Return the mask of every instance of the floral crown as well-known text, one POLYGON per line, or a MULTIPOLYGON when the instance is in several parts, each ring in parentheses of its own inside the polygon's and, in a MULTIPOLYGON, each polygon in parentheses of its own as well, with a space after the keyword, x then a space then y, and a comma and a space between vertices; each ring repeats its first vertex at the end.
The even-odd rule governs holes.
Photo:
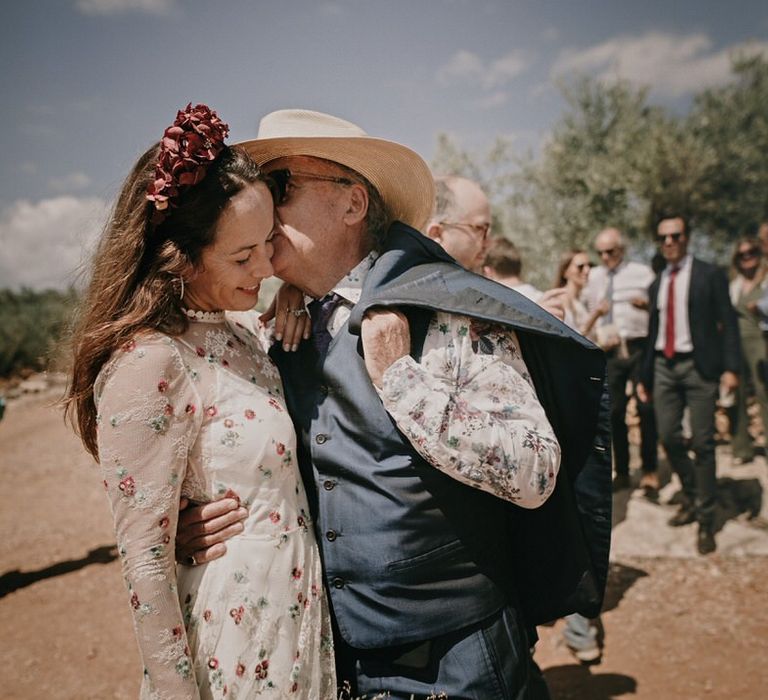
POLYGON ((194 107, 189 103, 184 111, 179 111, 173 124, 165 130, 160 147, 160 153, 155 168, 155 178, 147 187, 146 199, 153 203, 155 209, 151 221, 153 225, 158 225, 169 215, 170 209, 174 207, 181 188, 194 185, 203 180, 209 166, 217 157, 224 147, 224 140, 229 132, 229 127, 207 105, 199 104, 194 107))

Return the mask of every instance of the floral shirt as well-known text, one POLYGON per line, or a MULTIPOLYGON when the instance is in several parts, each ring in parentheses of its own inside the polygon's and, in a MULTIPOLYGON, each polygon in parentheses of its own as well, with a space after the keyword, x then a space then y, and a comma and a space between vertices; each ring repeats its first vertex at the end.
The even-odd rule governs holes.
MULTIPOLYGON (((401 357, 386 370, 379 394, 388 412, 419 453, 432 465, 459 481, 526 508, 535 508, 543 504, 553 491, 560 463, 560 448, 553 430, 538 399, 520 350, 516 334, 507 327, 481 322, 469 317, 439 312, 431 320, 419 363, 410 356, 401 357)), ((328 329, 333 337, 349 318, 351 307, 359 301, 365 276, 377 255, 372 252, 331 290, 348 302, 339 306, 329 320, 328 329)))

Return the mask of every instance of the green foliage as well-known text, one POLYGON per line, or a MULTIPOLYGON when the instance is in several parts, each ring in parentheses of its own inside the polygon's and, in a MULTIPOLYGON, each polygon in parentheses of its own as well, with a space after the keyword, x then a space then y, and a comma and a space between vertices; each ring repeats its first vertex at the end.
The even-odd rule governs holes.
POLYGON ((481 162, 461 150, 444 135, 439 138, 434 172, 451 172, 475 179, 486 189, 493 205, 496 230, 511 239, 521 249, 531 281, 547 287, 561 252, 572 247, 589 249, 597 232, 610 225, 622 229, 635 249, 650 258, 654 223, 661 212, 673 210, 689 217, 695 232, 694 248, 712 257, 722 254, 739 234, 754 232, 759 222, 768 217, 768 63, 762 56, 740 57, 733 61, 734 82, 697 95, 689 115, 673 116, 647 102, 648 91, 620 81, 608 85, 586 77, 562 89, 568 107, 536 157, 516 155, 509 144, 500 140, 481 162))
POLYGON ((66 329, 77 302, 77 294, 72 290, 61 292, 53 290, 39 291, 24 289, 18 292, 6 289, 0 291, 0 376, 5 377, 24 369, 42 370, 46 368, 59 340, 66 329))

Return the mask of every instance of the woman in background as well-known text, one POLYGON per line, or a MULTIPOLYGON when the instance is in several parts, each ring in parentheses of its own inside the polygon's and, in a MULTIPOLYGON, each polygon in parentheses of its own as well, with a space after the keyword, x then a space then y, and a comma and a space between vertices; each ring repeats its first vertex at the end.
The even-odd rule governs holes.
POLYGON ((747 463, 753 460, 755 452, 753 441, 748 431, 749 417, 747 410, 747 399, 751 388, 756 396, 759 406, 764 429, 768 430, 768 399, 761 369, 765 361, 765 344, 759 323, 760 319, 757 305, 768 284, 759 240, 753 237, 743 237, 736 242, 732 257, 732 280, 730 284, 730 297, 738 317, 742 356, 742 378, 736 390, 732 446, 733 459, 737 463, 747 463))
POLYGON ((581 295, 587 284, 591 265, 587 253, 580 249, 573 249, 564 253, 561 257, 554 284, 555 288, 564 288, 566 292, 564 305, 565 309, 565 315, 564 322, 591 340, 595 340, 593 329, 598 318, 608 311, 607 302, 600 303, 591 314, 581 299, 581 295))
MULTIPOLYGON (((186 107, 159 142, 142 155, 123 186, 93 263, 92 278, 74 336, 74 367, 67 401, 86 448, 100 463, 109 500, 144 669, 141 698, 334 698, 335 684, 331 631, 318 553, 295 457, 295 433, 284 403, 280 378, 258 337, 225 316, 225 310, 246 311, 256 305, 261 281, 272 274, 273 199, 266 179, 244 152, 223 144, 229 127, 204 105, 186 107), (234 497, 249 514, 228 544, 228 556, 199 566, 175 565, 174 544, 180 498, 205 503, 223 496, 234 497)), ((303 304, 295 303, 294 316, 303 318, 303 304)))

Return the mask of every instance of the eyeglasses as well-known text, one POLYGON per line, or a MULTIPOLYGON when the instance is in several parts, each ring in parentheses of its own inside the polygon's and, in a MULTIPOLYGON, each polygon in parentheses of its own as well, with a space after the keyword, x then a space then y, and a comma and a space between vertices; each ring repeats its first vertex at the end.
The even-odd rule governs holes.
POLYGON ((596 249, 596 253, 601 257, 606 256, 612 257, 617 251, 617 248, 608 248, 610 249, 606 249, 602 250, 596 249))
POLYGON ((586 263, 577 264, 575 265, 576 269, 580 272, 591 267, 590 263, 586 262, 586 263))
POLYGON ((683 231, 677 231, 664 234, 657 234, 656 239, 659 244, 663 244, 666 243, 667 239, 671 238, 673 242, 679 242, 684 233, 683 231))
POLYGON ((754 248, 738 252, 737 257, 738 259, 743 260, 755 258, 760 255, 760 251, 754 248))
POLYGON ((288 187, 292 178, 299 177, 314 180, 331 182, 342 185, 349 186, 356 183, 352 180, 345 177, 318 174, 292 170, 286 168, 269 171, 265 176, 265 181, 271 192, 276 205, 281 205, 287 200, 288 194, 288 187))
POLYGON ((452 226, 460 228, 463 227, 469 228, 473 234, 479 236, 481 240, 485 240, 490 233, 491 227, 491 223, 477 224, 471 222, 451 221, 439 221, 438 224, 445 226, 452 226))

